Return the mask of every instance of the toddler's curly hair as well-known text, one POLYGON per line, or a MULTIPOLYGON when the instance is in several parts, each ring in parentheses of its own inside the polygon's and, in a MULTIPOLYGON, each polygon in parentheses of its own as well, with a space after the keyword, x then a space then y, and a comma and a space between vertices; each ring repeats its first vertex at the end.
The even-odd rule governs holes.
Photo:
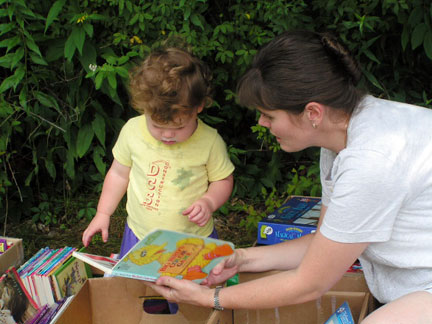
POLYGON ((211 74, 209 68, 199 59, 190 53, 182 49, 172 47, 152 52, 140 65, 131 70, 129 87, 131 99, 130 100, 132 107, 140 113, 149 115, 156 122, 162 124, 176 122, 177 117, 186 116, 202 105, 206 106, 211 103, 211 74))

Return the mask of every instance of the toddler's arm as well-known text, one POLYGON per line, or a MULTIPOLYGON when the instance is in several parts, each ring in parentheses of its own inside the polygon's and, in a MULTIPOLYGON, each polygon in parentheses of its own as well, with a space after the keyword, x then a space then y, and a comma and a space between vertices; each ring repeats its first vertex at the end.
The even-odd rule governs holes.
POLYGON ((100 199, 98 205, 96 214, 86 229, 83 233, 82 240, 84 246, 88 246, 91 240, 92 236, 98 232, 102 232, 102 238, 105 243, 108 239, 108 230, 110 221, 110 217, 118 206, 118 204, 126 192, 129 180, 130 167, 124 166, 114 159, 114 160, 105 178, 100 199))
POLYGON ((196 201, 183 212, 183 215, 188 216, 189 220, 200 226, 204 226, 208 222, 212 215, 212 213, 222 206, 229 198, 232 192, 233 186, 233 174, 224 179, 215 182, 211 182, 206 193, 202 197, 196 201))

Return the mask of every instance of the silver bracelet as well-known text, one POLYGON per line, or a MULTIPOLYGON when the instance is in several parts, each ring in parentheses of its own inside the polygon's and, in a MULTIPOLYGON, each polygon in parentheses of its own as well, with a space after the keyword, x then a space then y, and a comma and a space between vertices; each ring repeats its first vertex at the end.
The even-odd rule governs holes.
POLYGON ((224 308, 220 305, 219 298, 219 291, 224 287, 220 286, 218 286, 215 288, 214 297, 214 309, 220 311, 224 310, 224 308))

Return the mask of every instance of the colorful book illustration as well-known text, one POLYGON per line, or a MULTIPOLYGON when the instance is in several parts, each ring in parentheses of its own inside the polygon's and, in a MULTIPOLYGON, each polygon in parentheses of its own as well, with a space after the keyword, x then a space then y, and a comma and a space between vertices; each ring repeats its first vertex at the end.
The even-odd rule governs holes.
POLYGON ((46 305, 50 306, 61 301, 65 297, 70 294, 74 294, 84 283, 89 276, 89 267, 81 261, 72 257, 72 253, 77 248, 67 247, 56 249, 45 248, 41 249, 18 269, 18 273, 26 289, 39 308, 41 308, 46 305), (65 266, 71 264, 75 259, 75 264, 70 267, 65 266))
POLYGON ((315 232, 319 221, 321 208, 321 198, 317 197, 299 196, 290 196, 288 200, 282 205, 264 218, 258 223, 257 242, 259 244, 274 244, 289 240, 295 239, 308 234, 315 232))
POLYGON ((51 284, 54 289, 55 299, 58 301, 66 297, 74 295, 84 284, 87 279, 93 277, 89 266, 82 261, 73 257, 72 257, 62 265, 50 276, 51 280, 51 284))
POLYGON ((324 324, 355 324, 348 302, 344 302, 332 315, 324 324))
POLYGON ((180 279, 185 279, 200 282, 207 276, 211 269, 225 257, 231 255, 234 251, 234 246, 231 242, 189 234, 165 230, 155 230, 140 241, 119 261, 111 258, 85 254, 87 253, 74 252, 73 256, 84 261, 108 274, 150 281, 154 281, 161 276, 171 276, 180 279))
POLYGON ((26 323, 36 316, 39 311, 38 306, 28 293, 15 269, 16 268, 10 268, 0 279, 0 299, 2 306, 0 309, 0 323, 26 323))

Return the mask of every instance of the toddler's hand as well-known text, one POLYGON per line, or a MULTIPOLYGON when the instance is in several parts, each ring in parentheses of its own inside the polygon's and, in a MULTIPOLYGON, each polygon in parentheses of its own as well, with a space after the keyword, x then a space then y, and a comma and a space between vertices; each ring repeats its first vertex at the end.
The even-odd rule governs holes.
POLYGON ((96 213, 96 214, 86 229, 83 233, 82 238, 82 243, 86 248, 89 244, 93 235, 101 231, 103 242, 107 242, 108 238, 108 231, 110 220, 110 216, 105 214, 100 213, 96 213))
POLYGON ((188 219, 192 222, 202 227, 203 226, 209 221, 212 215, 212 208, 211 203, 208 199, 204 198, 202 198, 196 201, 183 212, 183 215, 188 216, 188 219))

